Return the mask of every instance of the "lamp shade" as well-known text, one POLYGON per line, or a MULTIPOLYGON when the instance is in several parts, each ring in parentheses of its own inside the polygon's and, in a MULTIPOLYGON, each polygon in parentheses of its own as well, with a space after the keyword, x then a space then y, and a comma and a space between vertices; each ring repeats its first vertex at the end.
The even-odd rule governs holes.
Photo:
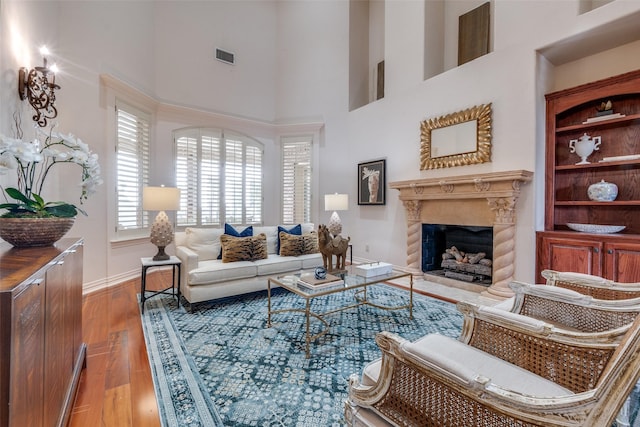
POLYGON ((341 211, 348 210, 348 194, 340 194, 337 193, 333 194, 329 194, 325 195, 325 211, 341 211))
POLYGON ((180 189, 172 187, 143 187, 143 210, 154 211, 174 210, 178 210, 180 206, 180 189))

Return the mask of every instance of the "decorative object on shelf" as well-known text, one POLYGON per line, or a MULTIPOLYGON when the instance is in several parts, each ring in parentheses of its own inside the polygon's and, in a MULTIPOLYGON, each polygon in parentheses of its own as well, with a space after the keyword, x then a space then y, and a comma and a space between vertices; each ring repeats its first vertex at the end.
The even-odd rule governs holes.
POLYGON ((600 102, 600 104, 596 107, 596 113, 595 117, 591 117, 582 123, 584 124, 588 124, 596 122, 611 120, 618 118, 622 118, 626 115, 618 113, 613 113, 613 105, 611 100, 600 102))
POLYGON ((581 159, 580 163, 579 161, 576 165, 589 164, 591 163, 587 159, 593 152, 598 150, 601 143, 601 136, 590 137, 586 132, 578 139, 570 140, 569 143, 570 153, 576 153, 581 159))
POLYGON ((341 236, 332 237, 331 233, 325 225, 320 224, 318 228, 318 238, 319 250, 322 255, 324 267, 329 273, 345 269, 346 253, 349 246, 350 237, 344 238, 341 236), (333 259, 334 254, 336 258, 336 263, 334 268, 333 259))
POLYGON ((337 211, 344 211, 348 210, 348 194, 341 194, 335 193, 325 195, 325 211, 333 211, 329 223, 327 227, 333 236, 338 236, 342 231, 342 226, 340 218, 337 211))
POLYGON ((603 234, 610 234, 619 232, 625 229, 625 226, 617 225, 606 225, 590 224, 570 223, 565 224, 571 229, 577 231, 586 233, 603 234))
POLYGON ((72 135, 66 135, 51 131, 47 134, 38 128, 38 136, 45 135, 44 142, 40 142, 37 137, 32 141, 23 141, 18 123, 16 123, 19 135, 18 139, 0 136, 0 173, 10 169, 16 169, 18 188, 5 188, 4 193, 17 202, 0 204, 0 209, 7 210, 0 216, 0 220, 15 225, 0 227, 0 237, 17 246, 40 246, 53 244, 70 228, 78 211, 86 216, 86 212, 75 205, 65 202, 46 202, 41 195, 46 179, 53 170, 54 165, 62 163, 76 164, 82 168, 80 203, 87 199, 102 182, 97 155, 92 153, 87 145, 72 135), (11 231, 17 227, 16 222, 24 219, 31 221, 26 221, 28 232, 11 231), (55 234, 52 229, 60 230, 67 226, 57 239, 50 241, 55 234), (33 235, 33 242, 29 244, 27 235, 33 235), (48 219, 62 219, 68 221, 44 221, 48 219), (19 241, 11 235, 17 234, 21 236, 19 241), (40 237, 48 234, 51 238, 40 237))
POLYGON ((618 194, 618 189, 617 185, 613 183, 607 182, 603 178, 600 182, 590 185, 587 192, 590 200, 601 202, 607 202, 614 201, 618 194))
POLYGON ((314 275, 315 279, 319 280, 323 280, 326 279, 327 275, 327 272, 325 268, 323 267, 316 267, 314 271, 314 275))
POLYGON ((43 57, 43 66, 34 68, 30 70, 25 67, 19 68, 18 85, 19 98, 23 100, 27 99, 35 111, 33 119, 40 127, 46 127, 49 119, 57 118, 57 110, 55 106, 55 91, 61 88, 55 82, 55 74, 58 70, 56 64, 48 68, 47 61, 48 49, 44 46, 39 49, 43 57))
POLYGON ((604 158, 599 161, 601 162, 606 162, 625 161, 629 161, 636 160, 640 159, 640 154, 634 154, 632 155, 624 155, 618 156, 604 157, 604 158))
POLYGON ((596 108, 597 111, 596 116, 600 116, 609 115, 613 113, 613 106, 611 100, 609 100, 605 102, 604 101, 598 106, 596 108))
POLYGON ((358 205, 385 205, 386 201, 386 160, 382 159, 374 161, 359 163, 358 166, 358 205))
POLYGON ((581 123, 583 124, 588 124, 605 121, 621 118, 625 117, 626 115, 618 113, 613 113, 615 114, 610 114, 598 116, 590 118, 589 118, 585 121, 581 123))
POLYGON ((165 253, 165 247, 173 241, 174 234, 172 225, 168 217, 165 212, 167 210, 179 210, 180 206, 180 189, 172 187, 167 187, 162 186, 158 187, 143 187, 143 210, 152 211, 159 211, 151 228, 150 237, 150 242, 158 247, 158 251, 152 261, 162 261, 170 259, 169 255, 165 253))
POLYGON ((424 170, 467 165, 487 162, 491 161, 492 121, 492 103, 480 105, 458 112, 439 117, 421 121, 420 170, 424 170))

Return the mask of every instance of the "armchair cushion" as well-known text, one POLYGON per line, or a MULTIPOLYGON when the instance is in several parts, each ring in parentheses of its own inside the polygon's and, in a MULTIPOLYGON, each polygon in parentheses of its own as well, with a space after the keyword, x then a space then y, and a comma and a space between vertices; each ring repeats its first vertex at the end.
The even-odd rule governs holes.
POLYGON ((510 286, 513 291, 517 293, 525 293, 542 297, 562 300, 576 304, 587 305, 594 299, 592 297, 581 293, 571 289, 554 286, 527 284, 527 283, 515 281, 510 283, 510 286))
POLYGON ((545 330, 545 328, 549 323, 534 318, 488 306, 482 306, 478 308, 478 312, 484 313, 488 318, 507 319, 513 324, 517 325, 530 331, 539 333, 545 330))
POLYGON ((568 389, 519 367, 452 338, 437 334, 430 334, 416 341, 405 345, 405 350, 416 357, 422 363, 427 363, 438 369, 449 372, 466 383, 478 382, 482 383, 489 382, 503 389, 519 393, 541 397, 552 397, 572 395, 574 393, 568 389))

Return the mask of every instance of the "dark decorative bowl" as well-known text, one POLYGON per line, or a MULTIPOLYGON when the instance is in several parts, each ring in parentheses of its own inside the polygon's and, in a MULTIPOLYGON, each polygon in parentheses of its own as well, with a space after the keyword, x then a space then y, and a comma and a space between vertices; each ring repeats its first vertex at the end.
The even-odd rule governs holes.
POLYGON ((48 246, 52 245, 64 236, 74 223, 75 218, 0 218, 0 237, 4 240, 16 247, 29 247, 48 246))

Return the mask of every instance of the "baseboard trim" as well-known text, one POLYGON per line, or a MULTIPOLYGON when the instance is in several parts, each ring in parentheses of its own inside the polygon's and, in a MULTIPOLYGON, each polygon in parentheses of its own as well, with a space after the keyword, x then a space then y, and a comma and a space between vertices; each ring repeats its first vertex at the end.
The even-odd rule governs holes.
POLYGON ((85 282, 83 285, 83 295, 85 295, 109 288, 120 284, 129 280, 135 279, 140 277, 140 269, 135 269, 117 275, 102 279, 90 282, 85 282))

